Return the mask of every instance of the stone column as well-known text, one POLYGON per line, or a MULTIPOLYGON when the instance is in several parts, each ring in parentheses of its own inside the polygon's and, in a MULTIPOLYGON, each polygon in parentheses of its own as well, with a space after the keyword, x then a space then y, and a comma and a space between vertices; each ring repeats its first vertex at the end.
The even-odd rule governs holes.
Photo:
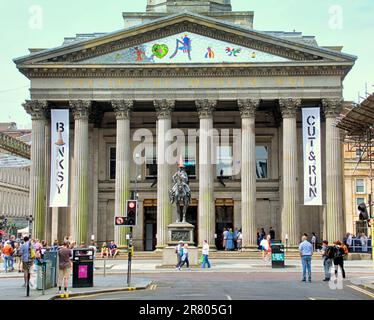
POLYGON ((283 182, 283 208, 281 218, 282 222, 282 240, 284 240, 287 233, 290 246, 297 246, 300 241, 298 202, 298 172, 297 149, 297 131, 296 118, 297 112, 301 105, 301 99, 282 99, 279 101, 283 118, 283 172, 282 176, 283 182))
MULTIPOLYGON (((130 167, 131 151, 130 144, 131 146, 130 131, 130 113, 133 106, 133 100, 113 100, 112 104, 117 120, 116 143, 116 165, 115 198, 115 216, 125 216, 126 212, 126 203, 130 198, 130 167)), ((117 245, 123 247, 127 244, 126 237, 127 228, 120 226, 115 226, 114 240, 117 245)))
POLYGON ((46 145, 45 150, 45 164, 46 162, 45 168, 46 174, 45 172, 46 182, 46 211, 45 228, 46 232, 45 239, 49 244, 53 244, 54 239, 52 239, 52 208, 49 207, 50 189, 50 182, 51 160, 51 121, 50 110, 48 110, 46 116, 47 119, 45 129, 45 141, 46 145))
POLYGON ((45 226, 46 204, 46 187, 45 164, 45 112, 47 108, 47 101, 41 100, 33 100, 27 101, 23 105, 27 113, 31 114, 32 120, 32 133, 31 156, 30 185, 29 214, 33 216, 34 220, 32 224, 32 237, 41 240, 45 239, 45 226))
POLYGON ((170 142, 166 140, 166 134, 171 128, 171 113, 175 105, 175 101, 171 100, 155 100, 154 103, 157 115, 157 171, 157 243, 156 248, 161 249, 167 246, 168 238, 167 227, 172 221, 172 209, 169 197, 169 191, 171 187, 171 177, 170 166, 167 161, 168 157, 166 152, 170 142))
POLYGON ((74 171, 73 176, 74 190, 72 206, 72 231, 71 235, 73 240, 77 241, 78 245, 83 242, 88 243, 88 187, 88 160, 88 120, 91 107, 91 101, 79 100, 74 100, 69 102, 73 112, 75 122, 74 133, 74 171))
POLYGON ((242 127, 241 170, 241 196, 242 202, 241 206, 242 210, 242 226, 243 242, 242 244, 243 248, 248 248, 256 245, 256 224, 255 220, 256 206, 256 154, 255 131, 255 113, 261 100, 238 100, 238 104, 242 120, 242 127))
POLYGON ((199 137, 199 192, 198 215, 198 240, 199 246, 201 248, 205 239, 211 247, 215 247, 215 241, 214 237, 215 231, 215 212, 214 189, 214 171, 212 155, 213 138, 213 112, 218 102, 214 100, 197 100, 195 102, 200 120, 199 137))
POLYGON ((343 99, 323 99, 323 104, 326 121, 326 202, 327 206, 326 210, 327 240, 331 243, 337 240, 341 241, 344 235, 343 224, 344 226, 343 203, 342 168, 341 155, 341 150, 340 129, 336 127, 335 122, 342 109, 343 103, 343 99))

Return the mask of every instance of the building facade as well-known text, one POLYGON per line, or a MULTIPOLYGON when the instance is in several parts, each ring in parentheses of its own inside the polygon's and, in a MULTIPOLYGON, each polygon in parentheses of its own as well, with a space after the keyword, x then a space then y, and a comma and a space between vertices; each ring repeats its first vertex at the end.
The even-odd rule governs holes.
POLYGON ((125 201, 131 197, 131 192, 137 193, 139 202, 138 224, 134 231, 135 245, 140 250, 161 249, 167 245, 167 225, 176 220, 176 210, 170 204, 168 194, 171 184, 171 174, 177 170, 178 161, 181 155, 191 182, 192 200, 186 219, 195 225, 196 244, 201 245, 204 239, 220 248, 220 237, 224 227, 241 227, 243 232, 243 246, 247 248, 256 245, 256 230, 262 227, 275 229, 277 238, 284 240, 287 235, 290 246, 297 245, 303 232, 316 232, 331 241, 341 238, 345 232, 340 131, 333 125, 342 107, 342 82, 354 63, 356 57, 342 53, 335 48, 318 46, 315 38, 296 33, 254 31, 253 26, 253 12, 232 12, 229 0, 203 1, 165 1, 149 0, 146 13, 123 13, 125 29, 107 34, 87 34, 65 39, 63 45, 55 49, 32 50, 30 54, 15 60, 18 69, 31 80, 31 98, 23 106, 31 116, 33 133, 30 199, 30 210, 34 216, 34 235, 42 239, 50 229, 50 239, 61 239, 67 234, 79 242, 87 242, 93 234, 96 241, 114 240, 121 245, 125 245, 125 229, 114 226, 114 217, 124 213, 125 201), (49 110, 54 108, 71 109, 70 147, 71 151, 70 194, 69 207, 47 209, 50 130, 49 110), (303 180, 301 107, 320 107, 322 118, 322 152, 323 206, 303 206, 303 180), (192 137, 193 143, 179 153, 170 151, 178 137, 192 137), (227 142, 216 147, 213 140, 228 135, 227 142), (145 143, 149 144, 145 151, 138 146, 145 143), (174 136, 170 140, 169 129, 174 129, 174 136), (171 156, 175 161, 163 161, 171 156), (138 157, 144 163, 136 164, 138 157))
MULTIPOLYGON (((29 144, 31 140, 31 130, 22 129, 18 129, 16 123, 0 123, 0 217, 2 221, 7 220, 6 230, 15 233, 17 229, 20 229, 28 225, 29 211, 29 193, 30 165, 29 160, 10 152, 9 145, 16 149, 26 149, 24 144, 29 144)), ((20 152, 22 154, 28 152, 20 152)))

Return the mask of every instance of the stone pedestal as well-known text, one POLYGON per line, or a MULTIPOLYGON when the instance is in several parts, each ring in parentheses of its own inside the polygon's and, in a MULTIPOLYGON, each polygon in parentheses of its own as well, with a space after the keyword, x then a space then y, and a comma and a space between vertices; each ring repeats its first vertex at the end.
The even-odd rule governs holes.
POLYGON ((174 246, 178 244, 181 240, 189 245, 193 246, 194 244, 193 238, 194 230, 195 227, 191 224, 186 222, 177 222, 171 224, 167 226, 168 230, 168 246, 174 246))
POLYGON ((168 225, 168 246, 163 249, 163 254, 162 265, 159 267, 175 267, 177 263, 177 255, 175 252, 175 248, 181 240, 189 245, 188 250, 188 255, 189 259, 190 267, 198 267, 198 248, 194 246, 193 235, 193 231, 195 227, 192 224, 180 222, 168 225))

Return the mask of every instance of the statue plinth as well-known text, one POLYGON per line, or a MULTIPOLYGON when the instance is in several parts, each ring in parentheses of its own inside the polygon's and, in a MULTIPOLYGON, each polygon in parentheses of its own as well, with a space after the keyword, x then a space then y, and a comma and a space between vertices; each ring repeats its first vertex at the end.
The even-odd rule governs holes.
POLYGON ((178 244, 180 240, 189 245, 194 245, 194 230, 195 226, 187 222, 177 222, 171 224, 167 226, 168 230, 168 245, 170 246, 174 246, 178 244))
POLYGON ((195 226, 189 223, 185 222, 177 222, 171 224, 167 226, 168 230, 168 246, 163 249, 163 256, 162 265, 158 268, 175 268, 177 263, 177 254, 175 253, 175 249, 179 242, 182 241, 188 244, 188 254, 189 258, 190 266, 194 267, 198 267, 198 248, 194 246, 194 230, 195 226))

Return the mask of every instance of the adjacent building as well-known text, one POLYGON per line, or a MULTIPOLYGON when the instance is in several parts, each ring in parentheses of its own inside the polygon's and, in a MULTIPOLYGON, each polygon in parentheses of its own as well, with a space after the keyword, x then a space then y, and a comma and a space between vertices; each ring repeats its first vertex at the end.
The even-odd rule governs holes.
POLYGON ((24 157, 27 153, 28 145, 31 140, 31 130, 18 129, 16 123, 0 123, 0 216, 2 221, 7 220, 6 230, 15 233, 17 229, 20 229, 28 225, 29 211, 29 191, 30 169, 30 161, 24 157), (16 150, 20 151, 18 155, 12 152, 16 150))

